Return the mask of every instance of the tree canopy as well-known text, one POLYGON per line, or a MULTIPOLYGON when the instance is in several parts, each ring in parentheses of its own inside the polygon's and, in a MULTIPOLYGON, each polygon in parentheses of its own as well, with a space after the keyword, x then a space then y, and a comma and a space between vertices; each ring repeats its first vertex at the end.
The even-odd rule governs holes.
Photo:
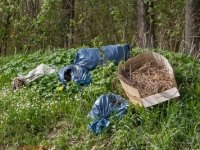
MULTIPOLYGON (((185 29, 186 12, 185 9, 188 3, 181 0, 171 0, 167 1, 163 0, 159 1, 141 0, 126 0, 122 1, 118 0, 84 0, 33 0, 4 0, 0 2, 0 27, 0 48, 1 56, 5 56, 6 54, 29 53, 34 51, 50 49, 61 47, 67 48, 85 45, 94 47, 96 42, 101 42, 103 45, 125 43, 129 43, 133 47, 141 47, 141 38, 148 41, 151 39, 152 47, 173 51, 183 52, 186 50, 185 46, 185 31, 191 32, 185 29), (146 28, 145 35, 139 31, 141 31, 143 27, 141 21, 142 17, 151 28, 146 28), (139 6, 139 2, 143 2, 145 9, 145 16, 141 16, 138 12, 142 12, 142 6, 139 6)), ((195 13, 198 14, 198 9, 199 5, 195 5, 197 6, 195 13)), ((197 22, 199 15, 194 16, 197 22)))

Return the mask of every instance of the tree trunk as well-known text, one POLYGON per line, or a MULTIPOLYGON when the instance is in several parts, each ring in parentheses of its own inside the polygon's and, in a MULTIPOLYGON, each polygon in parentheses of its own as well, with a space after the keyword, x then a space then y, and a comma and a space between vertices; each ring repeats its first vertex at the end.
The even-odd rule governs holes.
POLYGON ((185 29, 185 41, 186 45, 185 49, 185 53, 196 57, 199 57, 200 41, 200 0, 186 0, 186 12, 185 29))
POLYGON ((7 42, 4 38, 0 45, 0 56, 6 56, 7 46, 7 42))
POLYGON ((153 11, 153 2, 147 1, 149 2, 144 2, 144 0, 137 0, 137 25, 138 41, 138 46, 141 48, 154 48, 155 46, 154 42, 155 40, 154 22, 154 19, 153 12, 149 13, 149 9, 150 7, 153 11))
POLYGON ((72 28, 70 26, 70 20, 74 18, 74 0, 62 0, 62 7, 64 11, 63 17, 62 20, 62 24, 61 29, 62 33, 61 38, 61 47, 66 48, 66 47, 71 48, 73 43, 73 36, 74 32, 72 28))
POLYGON ((10 23, 11 14, 8 14, 5 20, 6 20, 5 24, 4 25, 4 30, 5 30, 3 35, 1 35, 2 37, 2 41, 0 43, 0 56, 6 56, 7 54, 7 44, 9 37, 9 31, 10 25, 11 21, 10 23))

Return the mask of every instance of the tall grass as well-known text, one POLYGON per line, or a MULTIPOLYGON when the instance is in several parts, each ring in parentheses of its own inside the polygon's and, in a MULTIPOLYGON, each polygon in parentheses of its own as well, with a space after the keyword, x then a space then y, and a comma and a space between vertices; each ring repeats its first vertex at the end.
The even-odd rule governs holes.
MULTIPOLYGON (((181 96, 179 99, 171 100, 149 108, 143 108, 129 103, 128 112, 122 119, 112 118, 110 126, 98 135, 93 134, 87 127, 91 120, 87 116, 97 98, 101 95, 111 92, 122 95, 123 97, 127 98, 117 78, 117 66, 112 62, 98 66, 95 70, 90 72, 93 81, 91 85, 83 88, 75 83, 69 83, 65 91, 58 91, 59 84, 57 73, 47 75, 38 79, 26 86, 14 92, 10 87, 11 79, 19 74, 25 74, 41 63, 45 63, 49 65, 56 65, 59 69, 72 63, 76 49, 72 49, 67 51, 63 50, 58 50, 53 53, 44 54, 40 52, 27 56, 23 55, 19 55, 15 57, 1 58, 0 61, 0 115, 0 149, 19 149, 25 146, 43 146, 54 147, 59 150, 68 149, 134 149, 196 149, 200 148, 200 119, 199 115, 200 111, 200 82, 199 78, 200 72, 200 66, 199 61, 187 55, 158 50, 154 50, 167 58, 173 67, 177 83, 181 96)), ((131 56, 141 53, 139 49, 132 49, 131 56)))

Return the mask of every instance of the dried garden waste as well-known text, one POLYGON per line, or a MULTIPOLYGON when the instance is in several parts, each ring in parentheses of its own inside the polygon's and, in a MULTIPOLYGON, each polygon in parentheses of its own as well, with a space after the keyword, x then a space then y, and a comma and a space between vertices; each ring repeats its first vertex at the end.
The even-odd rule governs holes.
POLYGON ((147 59, 139 69, 133 69, 134 64, 130 65, 129 69, 124 69, 123 72, 123 76, 121 76, 122 80, 129 85, 133 87, 137 88, 141 96, 141 98, 145 97, 158 93, 162 92, 171 88, 175 87, 175 82, 173 78, 168 72, 169 71, 160 64, 156 65, 155 66, 154 61, 148 61, 147 59))
POLYGON ((163 56, 157 53, 153 52, 142 52, 142 53, 130 59, 124 63, 121 62, 118 67, 118 76, 122 86, 124 90, 130 101, 134 104, 139 104, 140 106, 149 107, 180 96, 180 95, 176 86, 176 81, 174 76, 173 69, 167 59, 163 56))

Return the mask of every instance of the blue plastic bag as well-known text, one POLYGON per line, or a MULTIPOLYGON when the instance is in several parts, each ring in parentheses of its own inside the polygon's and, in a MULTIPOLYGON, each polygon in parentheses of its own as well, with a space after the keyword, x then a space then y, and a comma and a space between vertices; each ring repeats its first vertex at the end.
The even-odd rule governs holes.
POLYGON ((77 65, 70 65, 66 66, 58 71, 58 73, 59 81, 64 85, 66 85, 68 82, 73 81, 79 83, 81 85, 86 85, 90 84, 92 80, 91 79, 89 73, 89 71, 85 68, 83 68, 77 65))
POLYGON ((119 95, 115 95, 117 94, 109 93, 111 94, 102 95, 96 100, 94 105, 93 106, 91 111, 89 112, 88 117, 90 117, 93 121, 88 126, 90 130, 97 134, 105 127, 108 127, 110 122, 109 120, 111 116, 112 113, 115 113, 117 117, 118 116, 120 117, 127 112, 128 103, 126 99, 123 98, 119 95))
POLYGON ((105 58, 108 60, 114 60, 115 64, 118 64, 121 60, 125 60, 126 61, 128 59, 130 48, 128 44, 123 45, 125 46, 117 45, 112 45, 104 46, 101 48, 102 52, 97 48, 92 48, 80 49, 75 55, 74 64, 78 65, 84 68, 86 68, 90 71, 96 68, 99 64, 103 64, 103 58, 105 58))

